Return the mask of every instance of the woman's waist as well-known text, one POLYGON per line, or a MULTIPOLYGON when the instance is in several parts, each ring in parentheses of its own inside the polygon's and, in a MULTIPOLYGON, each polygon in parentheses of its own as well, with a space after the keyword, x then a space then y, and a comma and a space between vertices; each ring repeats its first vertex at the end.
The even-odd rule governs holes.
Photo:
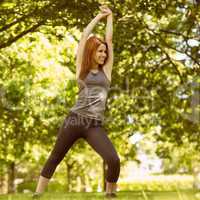
POLYGON ((97 119, 87 115, 88 114, 84 114, 77 111, 71 111, 70 109, 68 117, 71 119, 73 118, 73 121, 79 124, 80 126, 80 124, 84 125, 88 125, 89 124, 93 126, 101 126, 103 122, 103 120, 101 119, 97 119))
POLYGON ((85 118, 94 120, 95 121, 102 121, 103 116, 104 116, 102 112, 101 113, 97 112, 96 113, 94 112, 90 112, 90 110, 71 108, 69 112, 69 114, 80 118, 84 118, 85 120, 85 118))

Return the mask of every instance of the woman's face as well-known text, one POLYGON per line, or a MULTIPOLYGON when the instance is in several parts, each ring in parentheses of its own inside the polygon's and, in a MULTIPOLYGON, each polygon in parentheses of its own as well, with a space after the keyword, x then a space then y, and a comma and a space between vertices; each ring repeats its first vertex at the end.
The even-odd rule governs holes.
POLYGON ((98 47, 94 55, 94 61, 98 64, 102 64, 100 65, 104 64, 105 60, 107 56, 107 52, 106 45, 102 43, 98 46, 98 47))

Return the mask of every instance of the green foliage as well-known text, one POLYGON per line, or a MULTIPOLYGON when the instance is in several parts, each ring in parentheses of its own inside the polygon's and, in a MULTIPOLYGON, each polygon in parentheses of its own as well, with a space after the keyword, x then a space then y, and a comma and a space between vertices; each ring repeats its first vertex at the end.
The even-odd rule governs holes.
MULTIPOLYGON (((192 162, 198 158, 192 154, 197 155, 200 145, 199 135, 200 131, 199 118, 200 63, 199 27, 200 18, 197 6, 190 1, 132 1, 126 0, 118 1, 106 1, 113 12, 114 22, 114 30, 113 41, 115 54, 112 78, 112 87, 109 95, 106 113, 106 122, 105 127, 119 154, 123 165, 129 160, 136 159, 137 148, 128 139, 138 131, 153 140, 159 156, 164 159, 165 173, 179 171, 183 165, 187 172, 192 172, 192 162), (156 131, 159 126, 161 131, 156 131)), ((78 0, 74 1, 57 0, 33 1, 19 0, 15 2, 1 1, 0 6, 0 152, 0 170, 2 175, 13 162, 17 170, 16 174, 24 170, 20 164, 25 163, 31 169, 38 165, 42 166, 45 160, 44 156, 50 151, 55 140, 58 129, 69 109, 74 104, 78 90, 75 80, 75 49, 82 30, 98 12, 98 6, 105 1, 78 0), (32 149, 35 144, 44 147, 37 164, 36 153, 32 149), (29 166, 27 162, 28 158, 33 162, 33 166, 29 166)), ((77 158, 80 151, 84 151, 86 156, 91 156, 92 150, 88 148, 81 142, 72 152, 72 156, 65 158, 66 168, 75 169, 70 171, 72 190, 76 187, 76 178, 79 173, 83 186, 89 171, 95 162, 96 173, 101 174, 101 168, 96 157, 84 163, 81 155, 77 158)), ((104 24, 102 21, 93 33, 104 35, 104 24)), ((92 175, 88 175, 92 181, 92 175)), ((95 181, 90 185, 96 185, 95 181)))
POLYGON ((27 182, 19 184, 18 184, 17 188, 17 192, 22 193, 25 191, 23 190, 27 190, 34 191, 35 190, 36 184, 35 182, 27 182))
POLYGON ((192 189, 193 182, 193 178, 189 176, 179 175, 172 175, 167 176, 157 175, 157 176, 145 178, 144 176, 144 178, 140 180, 136 180, 132 182, 121 182, 119 183, 119 187, 121 191, 165 191, 171 191, 184 190, 188 190, 192 189))

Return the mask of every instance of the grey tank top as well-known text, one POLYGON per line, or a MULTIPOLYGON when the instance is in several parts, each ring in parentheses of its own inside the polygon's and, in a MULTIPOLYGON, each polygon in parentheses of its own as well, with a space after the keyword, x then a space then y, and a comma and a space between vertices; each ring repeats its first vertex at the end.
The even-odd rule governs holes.
POLYGON ((75 104, 70 110, 71 111, 83 116, 85 116, 94 119, 104 121, 105 119, 104 113, 108 94, 108 92, 110 88, 110 82, 106 76, 103 70, 100 70, 96 73, 95 73, 91 71, 87 74, 84 80, 78 79, 79 92, 78 93, 78 98, 75 104))

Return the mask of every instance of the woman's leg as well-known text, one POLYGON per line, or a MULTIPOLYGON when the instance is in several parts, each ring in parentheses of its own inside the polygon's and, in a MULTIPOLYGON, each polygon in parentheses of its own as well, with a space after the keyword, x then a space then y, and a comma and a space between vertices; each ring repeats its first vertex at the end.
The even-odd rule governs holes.
POLYGON ((81 133, 81 128, 77 123, 77 118, 74 117, 70 115, 65 120, 59 130, 58 134, 57 139, 51 153, 42 170, 39 178, 36 190, 36 193, 42 193, 45 189, 56 168, 70 148, 79 137, 80 139, 81 133))
POLYGON ((106 177, 107 184, 106 185, 106 192, 109 193, 115 192, 116 188, 116 183, 118 179, 120 171, 120 160, 116 151, 113 145, 108 137, 106 132, 104 128, 101 126, 97 127, 92 127, 87 130, 84 134, 86 140, 99 155, 104 159, 108 166, 106 177))

